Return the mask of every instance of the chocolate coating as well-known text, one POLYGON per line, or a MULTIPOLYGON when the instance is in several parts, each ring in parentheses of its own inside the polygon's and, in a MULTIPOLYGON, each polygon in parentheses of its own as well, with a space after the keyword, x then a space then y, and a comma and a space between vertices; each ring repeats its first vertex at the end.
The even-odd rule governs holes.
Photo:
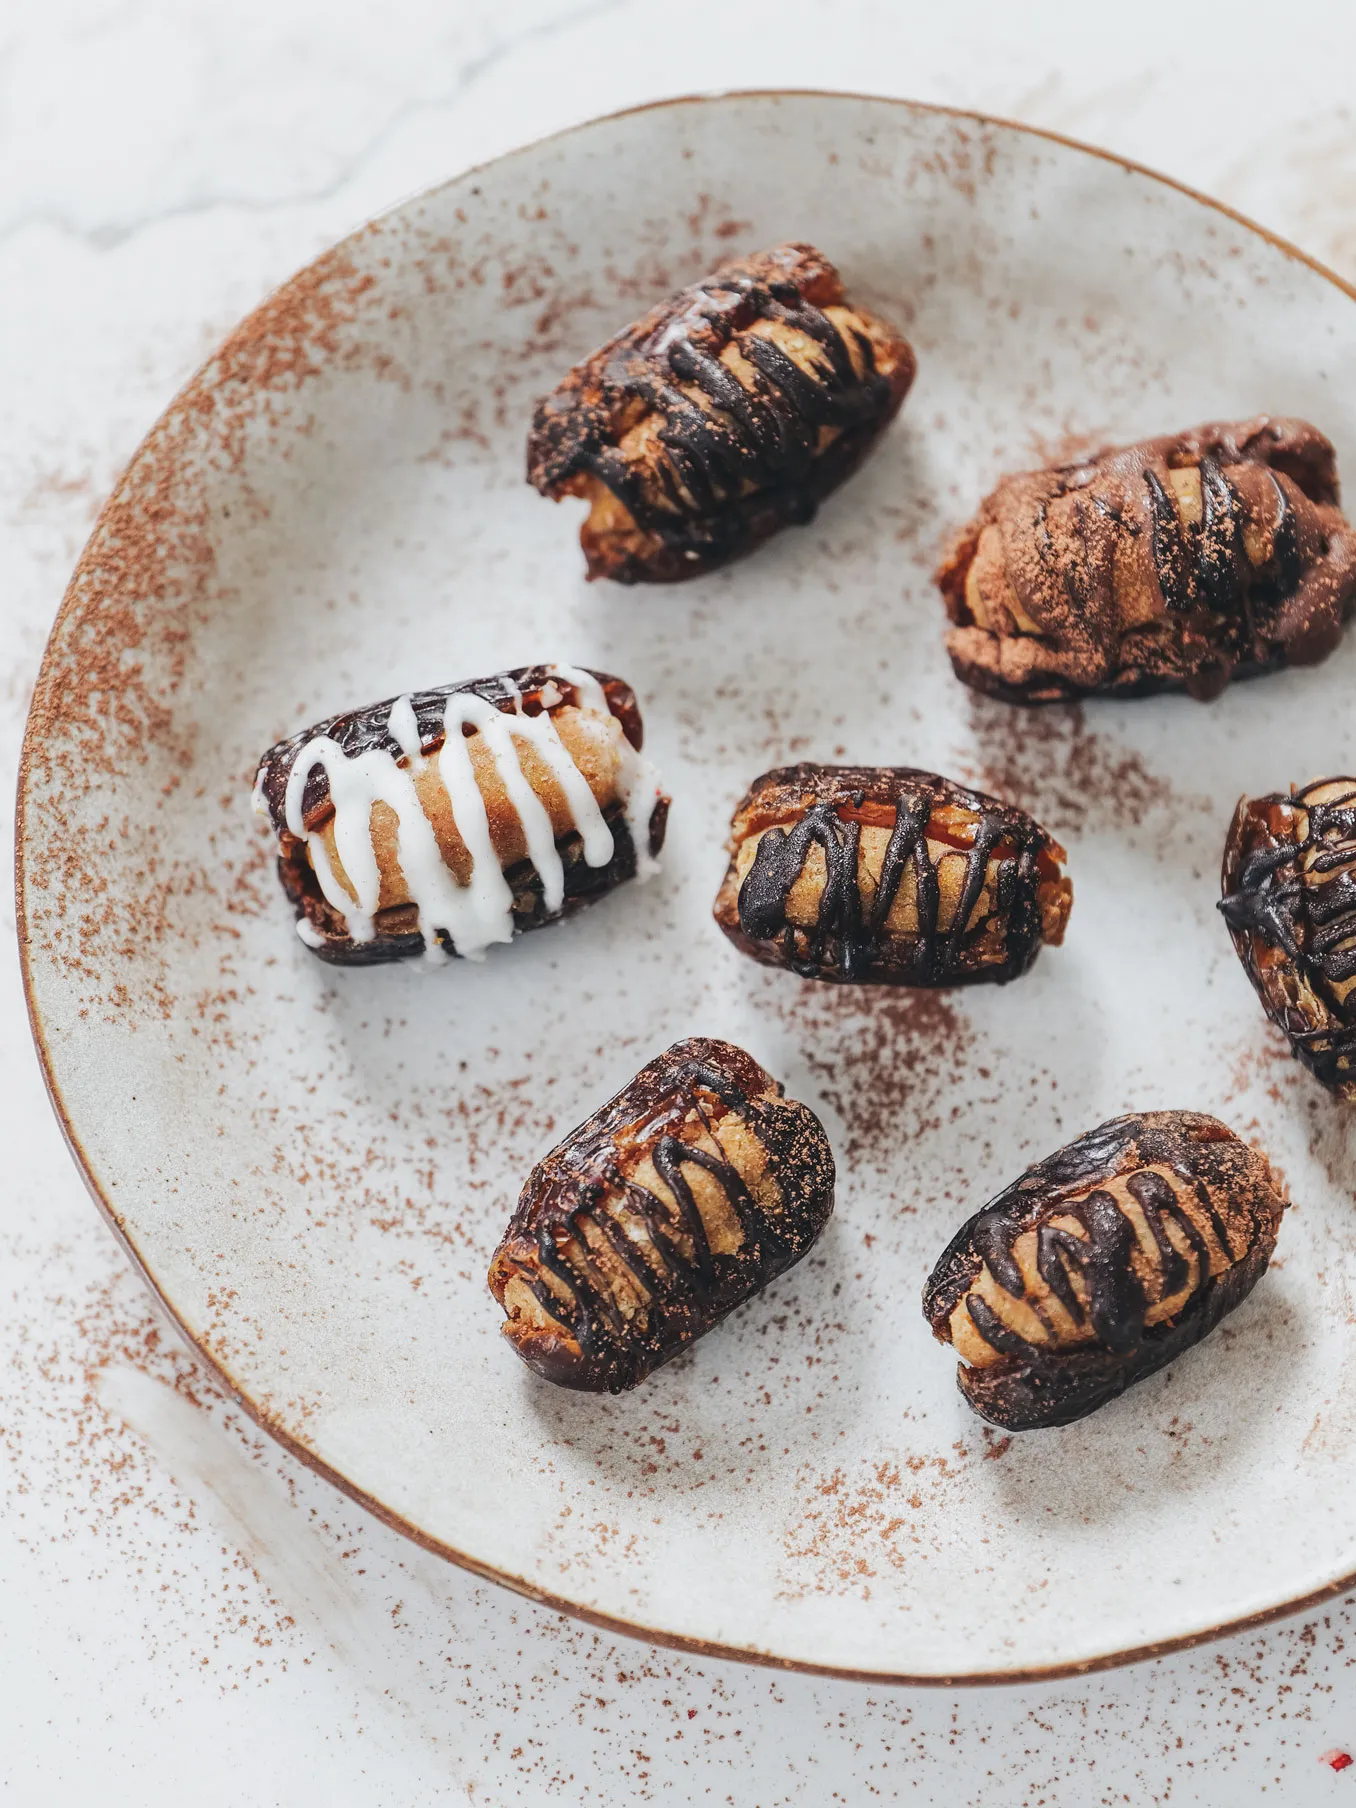
MULTIPOLYGON (((378 752, 408 770, 409 756, 389 728, 394 698, 336 715, 279 742, 261 758, 254 795, 279 841, 279 878, 300 922, 307 926, 307 943, 320 959, 339 965, 376 964, 418 956, 426 949, 413 904, 404 903, 378 911, 372 940, 354 940, 343 918, 323 894, 304 839, 290 831, 285 813, 288 784, 295 760, 315 738, 329 738, 352 760, 378 752)), ((559 834, 555 844, 563 865, 563 901, 559 912, 546 909, 542 880, 530 858, 506 866, 514 931, 528 931, 576 911, 636 875, 637 853, 623 803, 612 800, 601 809, 613 840, 613 857, 603 866, 588 865, 579 833, 559 834)), ((551 713, 581 702, 573 685, 551 666, 535 665, 410 694, 410 701, 422 759, 428 760, 443 748, 447 700, 466 693, 484 700, 506 715, 551 713)), ((623 679, 591 672, 601 686, 607 706, 632 748, 641 750, 644 726, 633 689, 623 679)), ((302 817, 307 830, 318 830, 335 817, 328 773, 319 763, 311 768, 301 798, 302 817)), ((657 855, 664 841, 669 798, 658 798, 648 822, 648 853, 657 855)), ((438 937, 446 952, 456 953, 449 939, 438 937)))
POLYGON ((1294 1055, 1340 1099, 1356 1098, 1356 814, 1356 778, 1319 780, 1294 793, 1239 800, 1225 845, 1220 905, 1236 950, 1269 1018, 1287 1034, 1294 1055))
POLYGON ((1089 694, 1131 696, 1178 689, 1206 701, 1234 679, 1322 660, 1335 648, 1356 601, 1356 538, 1340 510, 1334 451, 1329 441, 1306 421, 1263 417, 1240 423, 1214 423, 1061 466, 1004 477, 957 539, 937 574, 953 627, 946 639, 954 671, 966 684, 1010 702, 1039 703, 1089 694))
POLYGON ((729 865, 714 906, 715 920, 737 948, 764 964, 789 968, 804 977, 844 983, 939 986, 1008 981, 1029 970, 1043 943, 1060 943, 1072 900, 1072 887, 1059 871, 1065 850, 1024 812, 937 775, 906 767, 833 767, 804 763, 763 773, 741 800, 732 818, 729 865))
POLYGON ((1062 1425, 1094 1411, 1201 1340, 1247 1295, 1268 1266, 1287 1201, 1267 1161, 1215 1118, 1188 1112, 1151 1112, 1112 1119, 1031 1168, 960 1229, 937 1263, 924 1291, 923 1309, 938 1340, 953 1343, 966 1362, 957 1370, 960 1389, 976 1413, 1013 1432, 1062 1425))
POLYGON ((620 1392, 637 1384, 808 1253, 832 1211, 836 1173, 823 1127, 807 1106, 785 1099, 781 1087, 744 1051, 726 1042, 696 1037, 676 1044, 652 1062, 533 1169, 490 1267, 489 1289, 507 1314, 502 1330, 524 1362, 546 1380, 578 1390, 620 1392))
POLYGON ((850 474, 900 407, 914 376, 915 360, 910 345, 889 326, 848 304, 836 269, 810 245, 791 244, 724 264, 703 281, 673 295, 582 362, 536 407, 527 449, 528 479, 544 496, 586 496, 593 508, 580 533, 590 578, 605 576, 625 583, 675 581, 695 575, 747 552, 786 524, 809 522, 821 500, 850 474))

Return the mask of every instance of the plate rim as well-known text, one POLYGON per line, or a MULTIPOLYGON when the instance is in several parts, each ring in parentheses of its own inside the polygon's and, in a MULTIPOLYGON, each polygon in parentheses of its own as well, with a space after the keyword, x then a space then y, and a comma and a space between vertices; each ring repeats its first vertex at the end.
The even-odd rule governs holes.
POLYGON ((1299 246, 1242 212, 1189 184, 1127 156, 1061 132, 973 109, 857 90, 804 87, 751 87, 693 91, 622 107, 543 134, 398 199, 326 247, 271 290, 218 342, 166 404, 129 456, 92 525, 45 640, 18 759, 14 837, 16 926, 20 971, 28 1021, 45 1089, 68 1150, 96 1206, 169 1322, 235 1404, 286 1451, 382 1523, 430 1553, 536 1603, 608 1633, 698 1657, 746 1663, 781 1671, 882 1686, 944 1688, 1011 1686, 1074 1678, 1166 1656, 1278 1622, 1356 1589, 1356 1570, 1281 1603, 1168 1638, 1055 1664, 937 1674, 864 1668, 812 1661, 657 1628, 586 1606, 490 1564, 429 1534, 309 1449, 258 1403, 190 1330, 149 1266, 95 1173, 61 1093, 45 1028, 35 996, 34 956, 28 922, 26 873, 27 803, 33 757, 44 735, 38 716, 44 678, 75 597, 86 555, 99 539, 130 475, 162 428, 182 413, 227 348, 291 287, 388 220, 449 189, 470 184, 483 172, 593 128, 669 108, 717 107, 736 101, 798 99, 865 102, 1013 132, 1108 162, 1208 208, 1310 270, 1356 303, 1356 286, 1299 246))

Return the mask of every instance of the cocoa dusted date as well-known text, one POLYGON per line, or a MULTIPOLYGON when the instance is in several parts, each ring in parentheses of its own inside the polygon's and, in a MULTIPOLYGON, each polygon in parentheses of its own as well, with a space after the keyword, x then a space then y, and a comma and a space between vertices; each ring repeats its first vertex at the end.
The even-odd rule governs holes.
POLYGON ((1011 702, 1037 703, 1097 693, 1127 696, 1181 689, 1204 701, 1218 694, 1230 680, 1322 660, 1334 649, 1356 602, 1356 537, 1341 511, 1333 446, 1307 421, 1262 417, 1239 423, 1215 423, 1060 466, 1003 478, 956 541, 937 574, 950 619, 947 646, 956 675, 972 687, 1011 702))
POLYGON ((1295 1056, 1339 1099, 1356 1099, 1356 779, 1343 777, 1319 780, 1291 793, 1240 800, 1225 843, 1220 906, 1237 952, 1269 1018, 1285 1032, 1295 1056))
POLYGON ((823 981, 950 987, 980 981, 1005 982, 1027 971, 1044 943, 1060 944, 1072 904, 1072 886, 1060 871, 1065 850, 1024 812, 932 773, 901 767, 833 767, 804 763, 768 772, 757 779, 734 811, 729 865, 714 906, 715 919, 732 943, 758 961, 823 981))
POLYGON ((957 1381, 969 1404, 986 1420, 1011 1432, 1062 1425, 1091 1413, 1204 1338, 1251 1290, 1268 1266, 1287 1201, 1266 1160, 1215 1118, 1188 1112, 1151 1112, 1112 1119, 1033 1167, 962 1227, 937 1263, 924 1291, 924 1312, 938 1340, 952 1344, 963 1360, 957 1381))
POLYGON ((723 265, 704 280, 673 295, 582 362, 536 408, 527 448, 528 479, 544 496, 580 496, 591 505, 580 535, 589 575, 629 583, 683 580, 745 553, 787 524, 809 522, 819 502, 852 472, 900 407, 916 372, 913 351, 896 330, 846 300, 841 278, 826 258, 807 244, 789 244, 723 265))
POLYGON ((648 876, 662 845, 669 801, 641 752, 643 729, 635 694, 624 680, 571 666, 537 665, 416 693, 330 718, 274 746, 260 761, 253 800, 277 836, 281 882, 295 909, 299 936, 322 960, 362 965, 425 954, 428 959, 482 958, 489 947, 572 912, 630 878, 648 876))
POLYGON ((826 1224, 834 1200, 835 1164, 824 1130, 808 1106, 785 1099, 782 1088, 746 1052, 724 1041, 698 1038, 680 1042, 643 1068, 613 1099, 564 1139, 531 1173, 488 1273, 491 1292, 506 1314, 503 1331, 522 1361, 547 1380, 576 1390, 619 1392, 634 1386, 805 1256, 826 1224))

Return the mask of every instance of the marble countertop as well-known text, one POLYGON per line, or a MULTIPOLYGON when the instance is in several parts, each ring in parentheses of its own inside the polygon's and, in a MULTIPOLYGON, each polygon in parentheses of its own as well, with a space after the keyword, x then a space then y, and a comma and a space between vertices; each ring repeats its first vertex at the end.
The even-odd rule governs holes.
MULTIPOLYGON (((691 1658, 612 1638, 518 1600, 426 1555, 363 1514, 256 1431, 177 1343, 87 1199, 43 1097, 13 958, 0 969, 8 1179, 0 1231, 4 1379, 0 1412, 1 1778, 13 1803, 67 1802, 96 1787, 101 1804, 327 1804, 721 1802, 753 1805, 981 1801, 987 1806, 1356 1801, 1356 1776, 1335 1755, 1356 1747, 1356 1602, 1133 1669, 1053 1686, 960 1693, 876 1689, 691 1658)), ((887 0, 497 0, 234 0, 30 0, 0 18, 0 585, 0 742, 8 801, 32 679, 69 571, 115 474, 175 389, 240 313, 329 242, 393 200, 559 125, 665 94, 717 87, 816 86, 901 94, 994 112, 1101 143, 1222 197, 1356 280, 1356 9, 1237 0, 1224 16, 1143 0, 1131 10, 973 0, 923 10, 887 0)))

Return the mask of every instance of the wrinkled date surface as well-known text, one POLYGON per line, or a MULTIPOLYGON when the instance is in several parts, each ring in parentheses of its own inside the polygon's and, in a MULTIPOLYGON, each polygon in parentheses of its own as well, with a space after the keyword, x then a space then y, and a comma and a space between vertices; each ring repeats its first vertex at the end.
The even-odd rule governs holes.
POLYGON ((806 1255, 833 1209, 835 1166, 824 1130, 808 1106, 784 1099, 781 1087, 746 1053, 725 1041, 694 1039, 674 1044, 534 1168, 490 1268, 489 1288, 507 1315, 503 1330, 523 1362, 548 1380, 577 1390, 618 1392, 635 1385, 806 1255))
POLYGON ((652 867, 664 838, 669 801, 640 752, 644 731, 634 691, 621 679, 572 667, 537 665, 412 694, 329 718, 271 748, 258 766, 254 803, 277 837, 280 880, 295 909, 300 939, 323 959, 340 964, 369 964, 420 955, 481 957, 489 946, 566 915, 652 867))
POLYGON ((1216 1119, 1188 1112, 1156 1112, 1113 1119, 1033 1167, 962 1227, 935 1267, 924 1291, 924 1311, 938 1340, 952 1344, 963 1359, 958 1386, 975 1411, 997 1426, 1014 1431, 1062 1425, 1092 1412, 1202 1339, 1246 1296, 1269 1264, 1286 1201, 1268 1163, 1216 1119))
POLYGON ((718 924, 736 946, 759 961, 828 981, 935 987, 1011 979, 1028 970, 1043 944, 1061 942, 1072 901, 1072 884, 1060 873, 1065 851, 1024 812, 934 774, 907 768, 828 767, 806 763, 772 771, 757 779, 734 813, 730 840, 731 860, 713 910, 718 924))
POLYGON ((528 481, 548 497, 581 496, 592 506, 580 534, 590 576, 629 582, 682 580, 744 553, 785 525, 810 521, 818 502, 849 475, 899 408, 915 374, 913 350, 890 326, 848 303, 837 271, 816 249, 792 244, 723 265, 707 279, 672 296, 571 371, 557 390, 537 404, 528 444, 528 481))
POLYGON ((1240 801, 1225 844, 1220 905, 1236 950, 1268 1015, 1286 1034, 1296 1057, 1332 1092, 1343 1099, 1356 1098, 1356 778, 1336 778, 1316 782, 1289 796, 1279 794, 1240 801))
POLYGON ((1011 702, 1043 702, 1091 693, 1131 695, 1178 689, 1207 700, 1234 678, 1320 660, 1333 650, 1356 601, 1356 538, 1341 512, 1333 448, 1308 422, 1263 417, 1245 423, 1216 423, 1062 466, 1005 477, 961 534, 937 574, 953 627, 946 638, 953 667, 963 682, 1011 702))

